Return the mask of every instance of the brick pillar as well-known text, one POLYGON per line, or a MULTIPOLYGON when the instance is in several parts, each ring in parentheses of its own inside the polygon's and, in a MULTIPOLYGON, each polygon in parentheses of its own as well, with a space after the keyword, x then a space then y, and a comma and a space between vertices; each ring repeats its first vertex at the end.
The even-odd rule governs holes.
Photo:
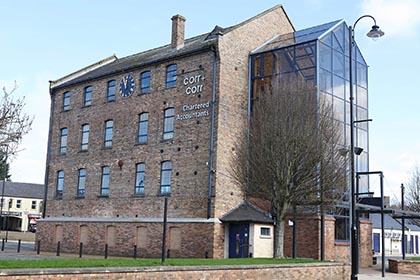
POLYGON ((373 249, 372 242, 372 223, 368 220, 360 220, 360 248, 359 252, 360 256, 360 267, 367 267, 372 264, 372 247, 373 249))

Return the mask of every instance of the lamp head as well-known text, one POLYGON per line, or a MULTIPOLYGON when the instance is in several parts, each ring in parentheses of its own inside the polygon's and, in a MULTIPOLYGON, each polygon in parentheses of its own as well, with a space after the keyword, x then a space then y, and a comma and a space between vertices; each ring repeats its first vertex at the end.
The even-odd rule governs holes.
POLYGON ((363 148, 359 147, 354 147, 354 152, 356 155, 360 155, 363 151, 363 148))
POLYGON ((371 30, 367 33, 367 35, 369 38, 376 39, 383 36, 384 34, 384 33, 381 29, 380 31, 379 25, 378 27, 375 23, 375 25, 373 25, 371 30))

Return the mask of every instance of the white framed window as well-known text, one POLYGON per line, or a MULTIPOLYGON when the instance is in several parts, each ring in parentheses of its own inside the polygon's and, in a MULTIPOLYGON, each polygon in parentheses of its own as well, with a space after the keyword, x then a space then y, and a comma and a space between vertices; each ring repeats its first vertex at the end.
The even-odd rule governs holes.
POLYGON ((263 237, 271 237, 271 228, 267 227, 261 227, 260 230, 260 236, 263 237))

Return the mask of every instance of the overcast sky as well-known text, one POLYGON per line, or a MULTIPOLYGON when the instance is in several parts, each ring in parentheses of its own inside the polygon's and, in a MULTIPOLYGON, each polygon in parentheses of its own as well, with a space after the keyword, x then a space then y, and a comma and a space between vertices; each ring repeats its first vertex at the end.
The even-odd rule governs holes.
MULTIPOLYGON (((42 0, 34 1, 0 0, 0 85, 12 90, 14 79, 18 82, 17 96, 26 96, 26 111, 35 117, 32 131, 24 139, 21 152, 11 162, 12 181, 39 183, 44 183, 50 101, 47 81, 59 78, 113 54, 122 57, 170 43, 171 17, 177 13, 186 17, 186 38, 211 31, 215 25, 226 27, 236 24, 278 4, 282 4, 294 26, 297 30, 339 19, 345 19, 348 25, 352 25, 360 15, 370 14, 375 17, 385 36, 375 42, 365 36, 373 23, 368 18, 357 23, 356 40, 369 66, 369 97, 370 117, 373 121, 370 125, 370 171, 384 171, 385 193, 395 200, 400 198, 400 184, 407 182, 409 172, 420 159, 420 102, 418 85, 420 61, 418 50, 420 45, 420 0, 341 0, 286 0, 282 1, 228 0, 198 1, 188 0, 168 1, 120 0, 74 0, 70 1, 42 0)), ((379 196, 379 178, 371 177, 371 188, 379 196)))

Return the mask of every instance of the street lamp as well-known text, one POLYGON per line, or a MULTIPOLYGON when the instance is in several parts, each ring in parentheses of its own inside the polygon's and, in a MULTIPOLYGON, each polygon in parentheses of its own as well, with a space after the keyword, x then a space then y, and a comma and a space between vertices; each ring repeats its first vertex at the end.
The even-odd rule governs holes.
POLYGON ((0 230, 1 232, 1 229, 4 229, 3 212, 4 196, 5 192, 5 188, 7 173, 7 161, 8 147, 9 146, 5 145, 5 151, 2 151, 3 169, 3 182, 1 196, 0 215, 2 224, 0 230))
POLYGON ((359 268, 358 259, 358 232, 356 214, 356 203, 355 182, 355 157, 354 134, 354 107, 353 72, 353 49, 355 44, 354 35, 354 30, 358 22, 363 18, 369 17, 375 22, 371 29, 367 34, 368 37, 375 39, 384 35, 377 24, 375 18, 370 15, 363 15, 357 19, 353 26, 349 26, 349 66, 350 94, 349 98, 350 102, 350 159, 351 191, 350 220, 351 236, 351 280, 358 279, 358 272, 359 268))

